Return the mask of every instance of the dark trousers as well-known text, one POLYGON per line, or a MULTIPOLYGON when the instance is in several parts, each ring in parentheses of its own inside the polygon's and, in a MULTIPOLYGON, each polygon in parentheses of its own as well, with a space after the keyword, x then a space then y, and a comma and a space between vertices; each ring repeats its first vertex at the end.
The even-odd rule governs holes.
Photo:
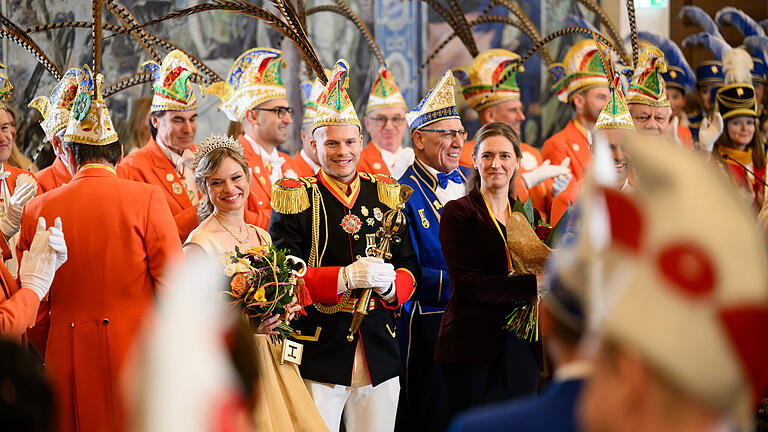
POLYGON ((443 364, 443 368, 446 390, 448 415, 444 417, 445 422, 442 426, 446 429, 452 417, 468 409, 491 403, 535 394, 537 390, 540 372, 535 349, 533 344, 521 341, 511 335, 506 335, 504 341, 504 347, 500 349, 498 355, 487 364, 477 365, 443 364))
POLYGON ((402 353, 408 364, 400 377, 401 387, 395 431, 400 432, 439 432, 444 430, 440 420, 447 417, 445 389, 442 365, 433 360, 436 343, 443 313, 421 314, 416 310, 411 318, 405 315, 400 318, 410 320, 410 326, 399 324, 400 334, 410 328, 410 343, 402 348, 402 353))

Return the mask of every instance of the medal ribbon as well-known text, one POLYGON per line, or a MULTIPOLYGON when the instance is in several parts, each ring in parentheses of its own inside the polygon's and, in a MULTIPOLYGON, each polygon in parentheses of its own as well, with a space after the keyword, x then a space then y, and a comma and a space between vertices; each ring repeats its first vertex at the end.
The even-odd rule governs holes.
MULTIPOLYGON (((501 229, 498 222, 482 192, 481 191, 481 195, 488 211, 489 215, 502 239, 504 243, 505 247, 504 248, 508 265, 508 272, 512 272, 512 263, 508 248, 508 242, 501 229)), ((511 207, 507 201, 508 218, 511 215, 511 207)))

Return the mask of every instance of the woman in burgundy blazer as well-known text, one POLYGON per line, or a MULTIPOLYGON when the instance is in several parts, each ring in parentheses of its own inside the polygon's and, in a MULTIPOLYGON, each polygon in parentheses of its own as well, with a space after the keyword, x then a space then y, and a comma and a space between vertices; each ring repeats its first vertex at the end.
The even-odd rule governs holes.
POLYGON ((506 216, 514 204, 512 185, 521 153, 517 139, 509 126, 501 123, 490 123, 479 130, 475 140, 474 157, 479 170, 475 171, 467 186, 472 188, 467 196, 447 203, 443 210, 440 223, 440 240, 450 278, 451 294, 442 322, 435 353, 435 361, 443 363, 449 408, 452 415, 471 407, 491 402, 535 393, 538 385, 539 369, 534 345, 520 340, 502 328, 506 317, 517 304, 534 300, 537 290, 536 277, 532 275, 520 276, 508 276, 510 265, 506 251, 506 216))

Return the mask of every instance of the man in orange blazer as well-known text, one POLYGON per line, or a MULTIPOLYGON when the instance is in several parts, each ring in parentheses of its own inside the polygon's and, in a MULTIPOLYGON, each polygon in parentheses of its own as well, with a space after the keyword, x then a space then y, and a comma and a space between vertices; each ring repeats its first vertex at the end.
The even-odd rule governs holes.
MULTIPOLYGON (((302 95, 304 111, 301 132, 302 147, 296 154, 293 160, 296 172, 299 177, 305 177, 314 176, 321 168, 318 158, 311 146, 312 125, 317 109, 317 100, 324 88, 319 79, 315 78, 314 82, 305 81, 301 83, 302 95)), ((326 74, 331 72, 326 70, 326 74)))
POLYGON ((363 119, 365 127, 371 138, 368 144, 361 152, 357 171, 379 174, 387 174, 398 180, 413 163, 415 158, 413 149, 402 145, 407 126, 405 115, 407 111, 407 107, 403 97, 398 88, 390 71, 381 66, 370 92, 365 114, 363 119))
POLYGON ((256 198, 255 208, 259 215, 260 222, 255 224, 267 230, 271 211, 271 194, 272 184, 283 177, 298 177, 290 156, 278 150, 278 147, 286 142, 288 125, 292 123, 293 108, 288 106, 286 89, 281 79, 281 68, 286 64, 280 50, 268 48, 254 48, 245 52, 236 60, 231 68, 226 82, 217 82, 205 89, 204 93, 213 94, 223 100, 219 107, 231 121, 241 122, 243 131, 238 140, 244 150, 246 160, 252 172, 251 192, 256 198))
POLYGON ((565 127, 544 142, 541 152, 542 158, 550 160, 551 164, 558 165, 568 156, 570 163, 570 169, 576 182, 583 177, 583 168, 590 164, 591 156, 589 149, 590 134, 601 111, 606 104, 609 96, 608 83, 599 53, 594 41, 585 39, 573 45, 566 54, 563 63, 565 67, 565 75, 552 87, 560 101, 571 104, 575 112, 575 118, 569 121, 565 127))
MULTIPOLYGON (((516 53, 501 49, 492 49, 483 52, 476 57, 467 69, 455 69, 454 73, 462 85, 462 92, 466 101, 478 114, 482 125, 494 122, 501 122, 510 126, 520 138, 522 123, 525 119, 520 98, 520 90, 516 81, 516 72, 510 75, 506 74, 515 65, 519 66, 520 58, 516 53), (506 76, 504 83, 498 81, 506 76)), ((565 189, 571 178, 567 161, 562 165, 553 165, 548 161, 543 161, 539 151, 530 145, 520 142, 522 156, 519 162, 519 174, 516 179, 515 190, 520 201, 525 202, 530 198, 534 207, 538 210, 544 219, 548 221, 552 199, 565 189)), ((459 164, 472 168, 474 144, 471 140, 463 146, 459 164)))
POLYGON ((39 96, 33 99, 28 106, 39 111, 43 119, 40 124, 57 157, 52 165, 37 172, 35 176, 43 193, 61 186, 69 182, 72 177, 68 168, 64 162, 62 147, 62 138, 70 117, 71 110, 77 91, 79 81, 82 76, 82 70, 78 68, 70 68, 52 91, 49 97, 45 96, 39 96))
POLYGON ((143 64, 152 72, 155 80, 153 87, 154 91, 149 122, 152 138, 145 146, 124 159, 120 166, 122 176, 136 181, 157 185, 163 189, 166 201, 174 217, 180 240, 185 240, 189 234, 200 223, 197 214, 197 207, 201 197, 194 178, 193 153, 192 148, 197 130, 197 101, 189 82, 190 77, 197 71, 189 59, 181 51, 175 50, 166 56, 161 65, 151 61, 143 64))
POLYGON ((72 114, 64 136, 64 151, 69 166, 76 167, 77 171, 68 185, 48 192, 29 202, 24 209, 23 223, 17 248, 22 268, 33 249, 32 241, 38 218, 42 217, 50 223, 57 217, 61 218, 69 259, 58 271, 49 295, 50 321, 45 352, 46 370, 55 392, 58 431, 122 431, 124 422, 119 375, 137 332, 145 321, 156 294, 163 284, 164 271, 168 264, 182 257, 181 246, 173 218, 162 192, 157 186, 138 183, 117 177, 115 167, 122 154, 122 149, 101 95, 102 75, 92 79, 90 69, 86 65, 72 114))

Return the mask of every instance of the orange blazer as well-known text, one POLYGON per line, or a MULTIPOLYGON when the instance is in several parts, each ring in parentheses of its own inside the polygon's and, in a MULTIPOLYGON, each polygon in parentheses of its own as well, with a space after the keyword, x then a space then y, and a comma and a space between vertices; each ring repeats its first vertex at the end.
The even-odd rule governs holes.
MULTIPOLYGON (((548 221, 551 205, 551 197, 550 193, 552 184, 552 180, 547 180, 530 190, 526 187, 520 174, 530 171, 524 168, 520 165, 515 183, 515 190, 517 195, 517 199, 524 203, 530 198, 532 202, 533 207, 538 210, 543 220, 548 221)), ((459 164, 469 168, 473 167, 472 153, 474 146, 474 139, 464 143, 460 157, 459 164)), ((528 153, 536 159, 536 166, 540 166, 543 161, 541 155, 537 149, 525 143, 520 143, 520 147, 523 154, 528 153)))
MULTIPOLYGON (((272 186, 270 178, 270 174, 266 168, 261 156, 255 152, 250 142, 241 134, 238 138, 238 142, 243 148, 246 160, 251 170, 251 176, 250 187, 253 198, 253 203, 249 203, 248 210, 252 211, 258 219, 258 223, 253 222, 249 222, 247 216, 245 221, 264 229, 268 229, 271 212, 271 192, 272 186)), ((282 152, 278 152, 280 156, 284 158, 285 162, 281 167, 282 175, 286 176, 291 169, 298 176, 298 172, 294 167, 294 163, 293 158, 282 152)))
POLYGON ((298 151, 293 159, 293 163, 296 174, 300 177, 308 177, 316 175, 311 165, 305 160, 300 151, 298 151))
POLYGON ((20 289, 10 273, 4 265, 0 262, 0 286, 3 295, 0 298, 0 336, 4 338, 12 340, 18 343, 21 343, 26 330, 34 325, 36 318, 40 301, 36 293, 28 288, 20 289))
POLYGON ((159 187, 122 179, 103 167, 81 169, 67 186, 56 189, 33 199, 25 205, 17 250, 22 262, 34 235, 38 217, 44 217, 50 226, 56 217, 61 217, 68 251, 68 260, 58 270, 50 290, 46 307, 50 309, 50 322, 45 350, 46 370, 53 386, 57 408, 58 431, 122 431, 124 422, 122 410, 119 374, 138 330, 145 323, 157 291, 165 284, 165 271, 169 264, 182 258, 181 247, 173 217, 159 187))
POLYGON ((41 170, 34 174, 37 180, 41 190, 41 194, 61 186, 71 181, 72 177, 63 162, 57 157, 52 165, 41 170))
POLYGON ((695 149, 692 134, 689 128, 683 126, 677 125, 677 136, 681 143, 683 148, 691 149, 691 150, 695 149))
POLYGON ((361 151, 360 158, 357 168, 358 172, 363 172, 367 173, 391 175, 390 171, 387 166, 382 157, 381 152, 377 146, 373 142, 369 142, 367 146, 361 151))
POLYGON ((573 181, 577 181, 581 179, 583 175, 583 169, 590 164, 591 156, 588 139, 581 126, 577 125, 575 120, 571 120, 564 128, 545 141, 542 147, 541 156, 544 159, 549 159, 552 165, 561 163, 566 157, 570 157, 570 168, 573 175, 573 181))

